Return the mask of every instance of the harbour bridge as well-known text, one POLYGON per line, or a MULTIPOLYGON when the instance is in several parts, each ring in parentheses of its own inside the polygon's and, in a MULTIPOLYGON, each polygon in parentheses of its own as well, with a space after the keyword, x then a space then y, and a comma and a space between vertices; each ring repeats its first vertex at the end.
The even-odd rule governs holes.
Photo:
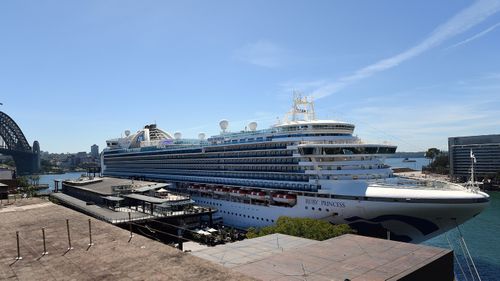
POLYGON ((38 141, 34 141, 33 147, 30 146, 26 138, 20 128, 12 118, 0 110, 0 137, 2 141, 0 143, 0 154, 9 155, 13 158, 16 166, 16 173, 19 175, 24 175, 40 172, 40 147, 38 141))

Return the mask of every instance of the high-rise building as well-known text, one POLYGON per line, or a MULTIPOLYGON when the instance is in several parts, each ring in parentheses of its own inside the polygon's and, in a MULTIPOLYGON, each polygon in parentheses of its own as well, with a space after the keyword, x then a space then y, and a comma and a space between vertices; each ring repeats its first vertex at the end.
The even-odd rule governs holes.
POLYGON ((500 172, 500 135, 481 135, 479 136, 453 137, 448 138, 449 159, 450 165, 450 174, 453 178, 464 181, 468 180, 471 176, 471 168, 475 158, 474 169, 474 174, 476 179, 481 180, 485 178, 493 178, 496 174, 500 172))
POLYGON ((90 152, 91 156, 95 159, 98 159, 99 157, 99 146, 95 144, 91 146, 91 154, 90 152))

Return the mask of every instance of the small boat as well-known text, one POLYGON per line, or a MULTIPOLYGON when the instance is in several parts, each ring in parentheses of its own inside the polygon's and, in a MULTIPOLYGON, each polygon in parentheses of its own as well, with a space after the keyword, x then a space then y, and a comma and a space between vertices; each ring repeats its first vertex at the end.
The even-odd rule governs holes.
POLYGON ((227 195, 229 193, 229 189, 227 188, 221 187, 219 187, 214 190, 214 194, 221 195, 227 195))
POLYGON ((405 158, 401 161, 404 162, 416 162, 416 160, 407 158, 405 158))
POLYGON ((247 195, 248 192, 246 190, 238 189, 232 189, 230 193, 231 196, 239 197, 243 197, 247 195))
POLYGON ((246 195, 250 198, 256 200, 264 200, 266 199, 266 195, 265 192, 259 191, 253 191, 251 192, 249 193, 251 194, 246 195))
POLYGON ((201 191, 199 192, 206 193, 211 193, 214 191, 209 187, 205 186, 201 186, 199 190, 201 191))
POLYGON ((287 194, 275 193, 277 194, 273 194, 273 200, 276 202, 290 204, 295 204, 296 202, 296 196, 291 194, 287 194))

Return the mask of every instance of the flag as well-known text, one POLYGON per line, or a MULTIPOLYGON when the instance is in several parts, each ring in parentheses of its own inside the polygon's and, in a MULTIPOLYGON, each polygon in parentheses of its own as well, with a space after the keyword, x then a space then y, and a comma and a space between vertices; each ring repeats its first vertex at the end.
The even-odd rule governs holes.
POLYGON ((473 159, 473 162, 476 163, 476 159, 474 154, 473 153, 471 149, 470 152, 470 158, 473 159))

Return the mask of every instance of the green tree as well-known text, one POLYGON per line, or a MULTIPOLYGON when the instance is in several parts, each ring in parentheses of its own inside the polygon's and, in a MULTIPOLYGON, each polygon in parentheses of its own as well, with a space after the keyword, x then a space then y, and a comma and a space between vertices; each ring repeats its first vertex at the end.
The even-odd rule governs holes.
POLYGON ((425 154, 425 158, 431 159, 433 162, 435 158, 440 154, 441 154, 441 151, 439 149, 435 148, 429 148, 425 154))
POLYGON ((269 226, 258 229, 252 228, 248 229, 247 234, 248 239, 267 235, 277 233, 306 238, 321 241, 342 235, 355 232, 347 224, 333 225, 326 221, 307 218, 294 218, 282 216, 278 218, 276 225, 269 226))

